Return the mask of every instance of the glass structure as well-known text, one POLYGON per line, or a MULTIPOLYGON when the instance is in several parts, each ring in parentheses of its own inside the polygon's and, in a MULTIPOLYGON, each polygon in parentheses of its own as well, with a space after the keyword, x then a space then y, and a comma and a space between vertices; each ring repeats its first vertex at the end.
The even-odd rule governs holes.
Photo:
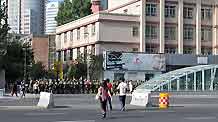
POLYGON ((189 67, 176 70, 163 74, 160 75, 153 78, 136 88, 137 91, 143 90, 144 91, 151 91, 149 92, 156 91, 211 91, 218 90, 218 65, 199 65, 197 66, 189 67))

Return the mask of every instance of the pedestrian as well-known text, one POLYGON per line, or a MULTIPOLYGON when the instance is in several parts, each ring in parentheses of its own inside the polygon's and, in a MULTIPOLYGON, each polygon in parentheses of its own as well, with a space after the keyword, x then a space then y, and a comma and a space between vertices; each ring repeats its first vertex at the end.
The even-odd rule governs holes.
POLYGON ((101 84, 98 90, 98 92, 96 96, 96 100, 97 98, 100 102, 102 113, 102 118, 106 118, 106 109, 108 97, 111 96, 107 86, 107 81, 104 80, 101 84))
POLYGON ((129 85, 128 83, 129 87, 129 91, 131 95, 133 91, 133 86, 132 81, 129 81, 129 85))
POLYGON ((36 94, 38 94, 38 91, 39 87, 38 89, 39 86, 37 81, 36 81, 33 86, 34 92, 36 94))
POLYGON ((16 97, 18 97, 17 92, 17 83, 13 83, 15 84, 13 85, 11 95, 13 96, 15 93, 16 97))
POLYGON ((117 88, 118 91, 119 89, 119 98, 121 105, 121 111, 125 111, 125 106, 126 96, 126 92, 128 87, 126 83, 125 84, 125 79, 123 79, 125 78, 121 79, 121 84, 120 82, 117 88))
POLYGON ((112 96, 108 97, 108 101, 110 109, 111 111, 112 109, 112 100, 113 90, 112 89, 113 87, 112 82, 111 84, 109 79, 106 79, 108 89, 111 95, 112 96))
POLYGON ((21 84, 21 98, 25 97, 25 83, 23 81, 21 84))

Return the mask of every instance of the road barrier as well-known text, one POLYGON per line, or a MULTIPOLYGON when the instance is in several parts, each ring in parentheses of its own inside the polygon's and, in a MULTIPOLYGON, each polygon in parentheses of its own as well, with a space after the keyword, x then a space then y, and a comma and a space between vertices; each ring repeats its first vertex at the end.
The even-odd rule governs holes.
POLYGON ((38 103, 37 106, 39 107, 46 108, 50 108, 54 107, 54 103, 53 94, 51 93, 45 92, 41 92, 40 94, 40 98, 38 103))
POLYGON ((165 109, 169 107, 169 94, 167 93, 160 93, 159 96, 159 108, 161 109, 165 109))

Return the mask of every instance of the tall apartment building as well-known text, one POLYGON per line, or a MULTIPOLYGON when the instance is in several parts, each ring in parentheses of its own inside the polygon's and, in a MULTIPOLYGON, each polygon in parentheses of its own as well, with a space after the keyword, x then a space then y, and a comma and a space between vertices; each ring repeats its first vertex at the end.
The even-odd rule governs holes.
POLYGON ((63 2, 63 0, 46 0, 45 3, 45 34, 54 34, 56 29, 57 23, 55 19, 56 15, 57 16, 59 5, 60 2, 63 2))
MULTIPOLYGON (((191 62, 197 58, 189 58, 204 55, 218 55, 218 0, 137 0, 127 0, 121 1, 113 0, 109 0, 108 5, 109 9, 101 12, 97 12, 91 15, 58 27, 56 30, 56 47, 58 59, 65 62, 77 58, 78 53, 91 53, 97 55, 101 54, 105 51, 141 52, 149 54, 157 54, 159 53, 169 55, 169 58, 166 65, 171 67, 167 67, 167 69, 172 69, 176 67, 196 65, 198 64, 191 62), (184 58, 178 58, 178 56, 184 56, 184 58), (181 61, 177 59, 183 59, 181 61)), ((129 71, 130 75, 134 75, 134 77, 140 77, 150 73, 154 74, 158 72, 154 71, 148 71, 129 71)), ((105 71, 105 77, 115 73, 128 73, 128 71, 105 71)), ((92 8, 96 9, 100 0, 93 0, 95 7, 92 8)))
POLYGON ((11 32, 14 32, 20 34, 30 34, 39 35, 43 34, 44 30, 44 0, 8 0, 8 21, 9 25, 11 28, 11 32))

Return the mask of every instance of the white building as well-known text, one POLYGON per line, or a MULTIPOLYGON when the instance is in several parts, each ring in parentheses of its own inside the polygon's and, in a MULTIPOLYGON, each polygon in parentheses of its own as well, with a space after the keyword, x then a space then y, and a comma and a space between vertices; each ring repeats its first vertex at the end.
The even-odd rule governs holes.
MULTIPOLYGON (((175 54, 209 55, 218 55, 218 27, 218 0, 138 0, 110 0, 108 4, 108 10, 94 13, 94 14, 58 27, 56 30, 56 47, 58 54, 59 60, 65 61, 77 58, 78 53, 93 53, 97 55, 101 54, 105 51, 113 51, 136 52, 138 51, 150 54, 164 53, 165 54, 175 54)), ((129 72, 129 73, 134 72, 135 76, 143 76, 150 73, 155 74, 154 71, 148 71, 143 71, 105 71, 105 75, 110 74, 129 72)), ((100 0, 93 0, 93 2, 98 3, 100 0)), ((96 4, 93 4, 96 9, 96 4)))
POLYGON ((59 5, 59 3, 63 1, 64 0, 46 0, 45 5, 45 34, 54 34, 56 29, 57 23, 55 19, 56 15, 57 16, 59 5))
POLYGON ((8 0, 8 22, 11 29, 11 32, 14 32, 20 34, 34 34, 38 35, 43 34, 44 28, 44 0, 8 0))

